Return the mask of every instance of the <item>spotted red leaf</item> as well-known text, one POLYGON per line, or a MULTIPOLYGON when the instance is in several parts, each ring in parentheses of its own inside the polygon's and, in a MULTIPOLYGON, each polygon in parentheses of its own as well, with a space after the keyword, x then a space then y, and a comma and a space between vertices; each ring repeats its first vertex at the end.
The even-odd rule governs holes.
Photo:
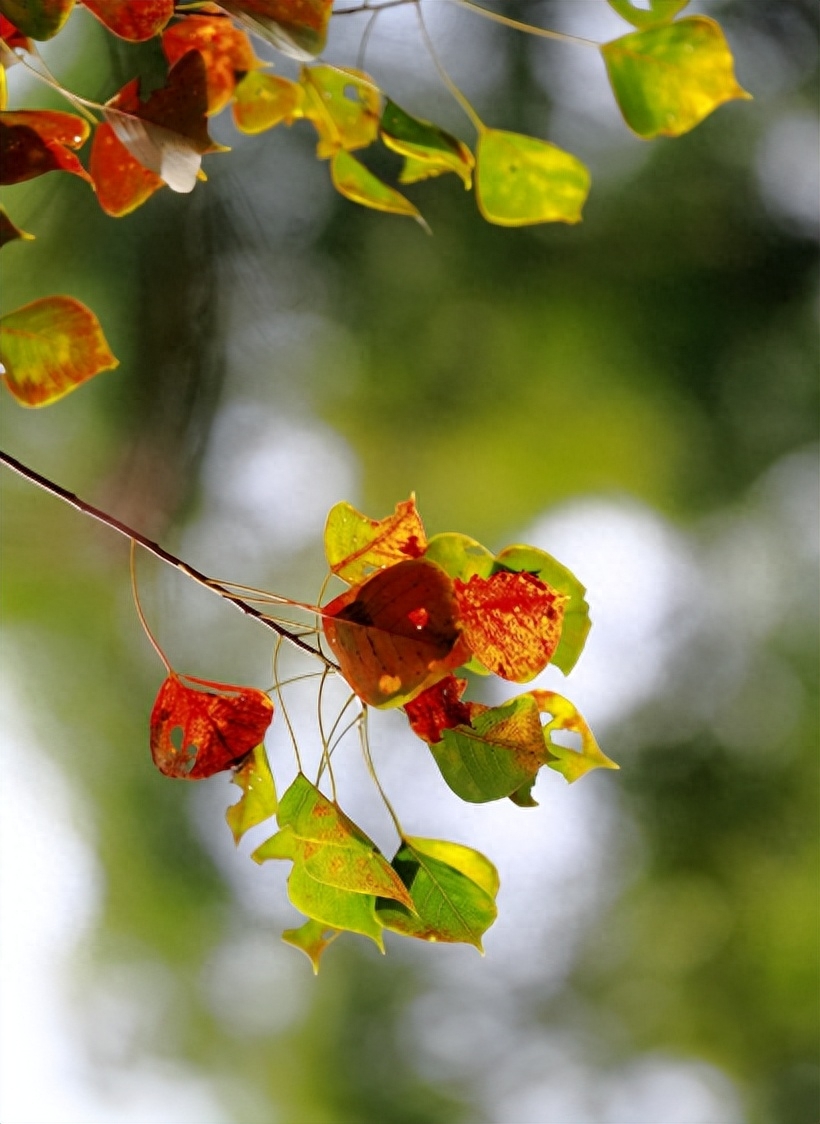
POLYGON ((166 29, 162 36, 163 50, 170 64, 174 64, 190 50, 197 50, 204 59, 207 77, 208 114, 215 114, 229 102, 237 82, 237 75, 253 70, 262 65, 255 55, 247 34, 239 29, 225 16, 191 15, 166 29))
POLYGON ((90 177, 73 151, 84 143, 89 134, 89 125, 81 118, 73 114, 58 111, 38 110, 0 112, 0 184, 9 185, 23 182, 52 171, 65 171, 90 181, 90 177))
POLYGON ((82 0, 83 4, 115 35, 128 41, 137 42, 148 40, 160 32, 170 20, 174 9, 174 0, 114 0, 82 0))
MULTIPOLYGON (((165 184, 161 177, 145 168, 128 150, 117 137, 110 124, 103 122, 95 130, 89 162, 89 168, 100 205, 105 212, 114 217, 121 217, 133 211, 148 199, 153 193, 165 184)), ((139 91, 139 79, 134 78, 108 103, 110 107, 121 110, 126 113, 134 113, 140 108, 139 91)))
POLYGON ((153 760, 162 773, 168 776, 187 779, 203 779, 238 764, 262 741, 273 716, 273 704, 267 695, 259 689, 220 684, 218 692, 187 686, 173 672, 164 681, 155 700, 150 723, 150 743, 153 760))
POLYGON ((472 709, 471 704, 460 701, 467 684, 467 680, 448 675, 407 703, 405 708, 412 730, 421 738, 430 744, 440 742, 443 730, 470 724, 472 709))
POLYGON ((530 573, 500 571, 488 577, 473 575, 467 583, 455 580, 455 590, 466 644, 486 668, 503 678, 517 682, 527 682, 547 666, 560 640, 565 597, 530 573))

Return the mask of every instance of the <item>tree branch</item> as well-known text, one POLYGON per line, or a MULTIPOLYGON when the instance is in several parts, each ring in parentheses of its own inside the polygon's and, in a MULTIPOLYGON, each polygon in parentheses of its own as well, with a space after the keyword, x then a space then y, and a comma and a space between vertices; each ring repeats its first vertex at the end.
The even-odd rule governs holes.
POLYGON ((264 614, 220 584, 109 514, 96 508, 6 453, 0 450, 0 462, 20 476, 88 516, 100 522, 136 543, 165 563, 177 569, 198 584, 223 598, 249 617, 262 624, 296 647, 320 660, 328 667, 335 670, 337 666, 319 650, 306 642, 298 635, 264 614))

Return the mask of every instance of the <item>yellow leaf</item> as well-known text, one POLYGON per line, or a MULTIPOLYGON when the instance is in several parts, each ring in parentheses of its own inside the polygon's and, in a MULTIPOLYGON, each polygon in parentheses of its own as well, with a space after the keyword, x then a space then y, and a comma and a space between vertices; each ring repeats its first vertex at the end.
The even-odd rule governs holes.
POLYGON ((331 165, 332 181, 336 190, 350 200, 373 209, 411 217, 420 223, 425 229, 429 229, 417 208, 400 193, 382 182, 359 161, 344 151, 339 151, 333 158, 331 165))
POLYGON ((487 221, 506 226, 518 226, 555 221, 574 223, 580 221, 582 208, 589 191, 590 177, 586 167, 576 157, 545 141, 516 133, 487 129, 479 137, 476 158, 476 194, 480 212, 487 221))

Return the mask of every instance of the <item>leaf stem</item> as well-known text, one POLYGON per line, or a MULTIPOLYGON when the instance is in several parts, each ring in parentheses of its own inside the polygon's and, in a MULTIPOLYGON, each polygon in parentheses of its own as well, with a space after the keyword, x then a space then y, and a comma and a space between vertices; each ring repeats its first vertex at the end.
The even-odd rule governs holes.
POLYGON ((450 0, 456 5, 470 11, 483 16, 490 20, 519 31, 539 37, 582 45, 599 49, 601 44, 586 38, 535 26, 487 9, 471 0, 450 0))
POLYGON ((422 13, 420 1, 416 0, 416 12, 422 37, 433 64, 443 83, 469 119, 479 135, 485 132, 485 126, 470 102, 449 76, 440 60, 426 26, 422 13))
POLYGON ((359 721, 360 738, 364 759, 369 773, 393 822, 400 839, 405 840, 404 832, 397 815, 380 782, 376 772, 369 743, 368 726, 368 707, 363 705, 359 721))
POLYGON ((136 572, 136 540, 132 538, 130 542, 129 557, 129 566, 133 601, 139 620, 148 639, 158 656, 164 665, 169 676, 174 674, 172 667, 147 622, 141 604, 138 591, 136 572))
POLYGON ((221 597, 249 617, 275 632, 277 636, 310 655, 321 660, 329 669, 337 670, 337 665, 323 653, 301 639, 299 635, 291 631, 275 620, 267 616, 217 582, 111 515, 93 506, 49 479, 43 476, 13 457, 0 450, 0 463, 50 494, 136 543, 162 561, 178 570, 196 583, 221 597))

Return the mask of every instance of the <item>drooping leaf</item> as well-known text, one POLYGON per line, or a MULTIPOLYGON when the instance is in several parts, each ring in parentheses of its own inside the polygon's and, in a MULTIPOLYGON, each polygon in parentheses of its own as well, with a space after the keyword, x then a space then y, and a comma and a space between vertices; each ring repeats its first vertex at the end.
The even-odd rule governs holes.
POLYGON ((648 6, 639 7, 631 0, 608 0, 609 5, 623 18, 634 26, 640 29, 656 26, 671 22, 680 11, 688 5, 689 0, 649 0, 648 6))
POLYGON ((325 552, 332 572, 350 584, 359 583, 375 571, 402 561, 421 557, 425 552, 427 541, 423 525, 415 504, 415 497, 411 496, 408 500, 398 503, 393 513, 382 520, 371 520, 345 501, 338 503, 328 513, 324 534, 325 552))
POLYGON ((0 13, 14 25, 21 35, 39 41, 48 40, 58 33, 68 18, 74 5, 74 0, 0 0, 0 13))
POLYGON ((410 892, 416 912, 412 913, 405 907, 382 898, 377 905, 377 916, 384 927, 403 935, 433 942, 468 943, 483 952, 481 938, 497 916, 494 898, 498 887, 497 873, 487 859, 470 848, 444 841, 407 837, 393 860, 393 865, 410 892))
POLYGON ((471 723, 471 705, 460 700, 468 681, 448 675, 406 704, 404 708, 414 733, 428 743, 440 742, 443 730, 471 723))
POLYGON ((496 569, 506 569, 533 573, 544 583, 564 596, 563 617, 559 642, 549 661, 565 674, 569 673, 577 661, 584 647, 591 625, 588 605, 585 599, 586 590, 573 573, 546 552, 524 545, 514 545, 503 549, 496 559, 496 569))
POLYGON ((237 83, 237 75, 252 72, 264 64, 257 58, 247 34, 236 28, 227 16, 199 15, 192 14, 166 29, 162 36, 163 50, 170 64, 175 64, 190 50, 197 50, 204 59, 207 77, 208 115, 215 115, 230 101, 237 83))
POLYGON ((264 745, 257 745, 244 762, 235 772, 231 781, 242 789, 242 795, 239 800, 226 810, 226 820, 237 844, 248 830, 273 816, 277 812, 278 803, 274 780, 270 769, 264 745))
POLYGON ((343 149, 334 155, 331 162, 331 172, 333 185, 339 193, 352 201, 372 209, 413 218, 429 232, 427 225, 418 209, 403 195, 380 180, 363 164, 343 149))
POLYGON ((12 221, 8 215, 4 207, 0 204, 0 247, 10 242, 17 240, 33 240, 35 236, 18 228, 12 221))
POLYGON ((267 41, 284 54, 303 62, 318 56, 324 49, 333 0, 220 0, 220 5, 251 31, 267 41))
POLYGON ((382 103, 382 95, 375 83, 367 74, 358 70, 321 65, 301 68, 300 83, 304 92, 303 113, 313 124, 319 136, 316 155, 321 159, 326 159, 341 151, 351 151, 369 146, 377 137, 382 103))
POLYGON ((318 975, 321 957, 326 948, 340 935, 339 930, 333 929, 314 920, 308 920, 299 928, 285 930, 281 935, 284 942, 302 951, 310 960, 313 967, 314 974, 318 975))
POLYGON ((550 713, 553 717, 544 727, 544 736, 552 759, 547 762, 549 767, 561 773, 567 781, 572 782, 592 769, 600 767, 618 770, 618 765, 604 755, 587 723, 570 701, 553 692, 535 690, 530 693, 542 713, 550 713), (575 732, 581 737, 581 750, 577 751, 555 742, 550 736, 553 732, 561 730, 575 732))
POLYGON ((531 786, 539 770, 551 757, 545 743, 537 702, 529 695, 522 695, 498 707, 486 708, 473 704, 470 723, 442 729, 440 741, 430 745, 431 752, 448 786, 465 801, 479 803, 500 799, 514 794, 524 786, 531 786))
POLYGON ((90 177, 72 150, 81 147, 89 135, 89 125, 85 120, 73 114, 47 110, 0 111, 0 185, 9 185, 23 182, 52 171, 65 171, 91 182, 90 177))
POLYGON ((458 650, 458 613, 452 580, 434 563, 418 559, 400 562, 376 573, 361 585, 341 595, 324 609, 324 632, 346 680, 364 702, 378 707, 403 705, 448 673, 458 650))
POLYGON ((216 691, 186 686, 173 672, 164 681, 156 697, 150 721, 150 744, 153 760, 162 773, 168 776, 187 779, 203 779, 241 763, 248 753, 261 744, 273 716, 273 704, 267 695, 258 689, 224 684, 216 691))
POLYGON ((465 642, 471 652, 494 674, 515 682, 526 682, 545 668, 554 654, 560 638, 565 597, 532 574, 501 570, 486 578, 474 574, 467 583, 455 579, 455 590, 465 642))
POLYGON ((616 99, 628 126, 641 137, 648 139, 658 136, 679 136, 692 129, 720 105, 730 100, 751 97, 735 80, 732 54, 719 25, 707 16, 693 16, 668 24, 632 33, 603 45, 601 51, 616 99))
POLYGON ((589 172, 579 159, 544 140, 506 131, 486 129, 480 134, 476 154, 476 195, 480 212, 487 221, 504 226, 517 226, 556 221, 575 223, 581 220, 581 211, 591 186, 589 172))
POLYGON ((234 95, 233 116, 238 130, 248 134, 256 134, 271 128, 283 121, 289 125, 298 117, 302 116, 301 107, 304 91, 300 85, 287 79, 257 70, 252 70, 243 77, 236 87, 234 95))
POLYGON ((387 147, 406 157, 405 165, 398 179, 402 183, 412 183, 452 171, 461 178, 467 190, 472 186, 472 173, 475 161, 471 151, 465 144, 433 123, 414 117, 387 98, 380 124, 380 137, 387 147))
MULTIPOLYGON (((99 204, 106 213, 114 217, 121 217, 132 212, 165 184, 162 178, 144 167, 128 150, 118 138, 110 124, 103 122, 95 129, 89 161, 89 169, 95 188, 99 204)), ((129 115, 139 112, 141 104, 139 97, 139 79, 132 79, 107 105, 129 115)))
POLYGON ((34 407, 50 404, 102 371, 114 368, 119 362, 111 352, 96 316, 82 303, 70 297, 54 296, 32 302, 0 318, 0 365, 8 389, 24 405, 34 407))
POLYGON ((161 31, 169 21, 174 12, 174 0, 113 0, 80 0, 106 28, 118 37, 131 42, 141 42, 150 39, 161 31))

